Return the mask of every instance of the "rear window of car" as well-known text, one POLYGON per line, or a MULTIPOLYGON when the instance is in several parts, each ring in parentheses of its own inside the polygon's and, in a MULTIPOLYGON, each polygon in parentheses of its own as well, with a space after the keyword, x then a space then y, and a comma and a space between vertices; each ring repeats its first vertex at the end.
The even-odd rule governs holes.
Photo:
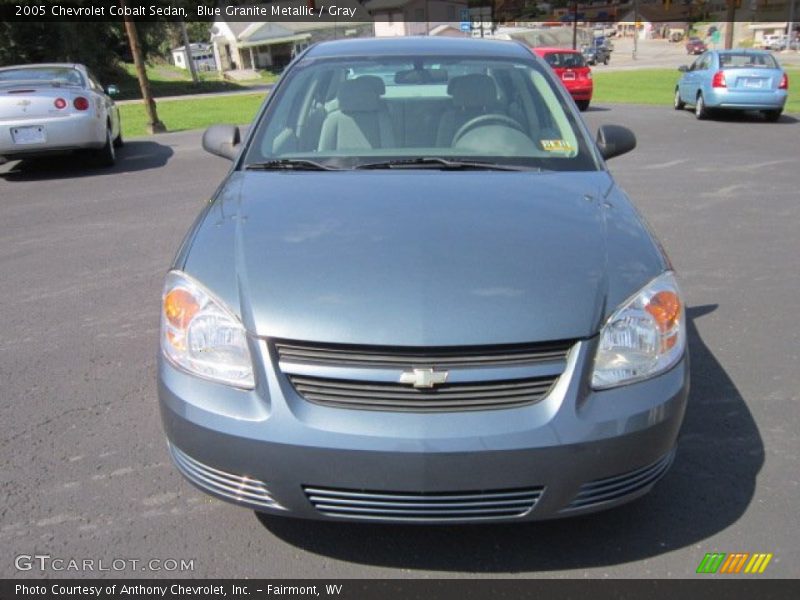
MULTIPOLYGON (((548 69, 531 59, 511 60, 477 57, 377 56, 301 61, 287 72, 258 123, 245 157, 245 164, 281 159, 309 159, 339 168, 355 168, 382 158, 439 157, 549 170, 596 170, 598 165, 582 126, 548 69)), ((580 55, 569 53, 572 60, 580 55)))
POLYGON ((775 69, 779 68, 775 59, 770 54, 729 53, 720 55, 720 64, 723 69, 744 68, 762 68, 775 69))
POLYGON ((65 67, 27 67, 2 70, 0 70, 0 82, 20 82, 25 81, 32 82, 36 81, 49 82, 55 82, 62 85, 79 86, 84 86, 84 79, 80 72, 73 68, 65 67))
POLYGON ((575 68, 587 66, 582 54, 575 52, 553 52, 545 54, 544 58, 546 62, 555 68, 575 68))

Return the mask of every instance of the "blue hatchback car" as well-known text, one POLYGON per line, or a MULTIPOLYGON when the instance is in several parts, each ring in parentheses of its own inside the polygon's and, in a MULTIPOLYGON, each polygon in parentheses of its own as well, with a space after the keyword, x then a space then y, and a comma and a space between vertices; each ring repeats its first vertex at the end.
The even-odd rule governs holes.
POLYGON ((328 41, 305 50, 284 73, 243 139, 238 127, 218 125, 205 132, 204 148, 233 161, 230 171, 186 237, 164 284, 158 380, 162 416, 173 460, 187 479, 211 495, 266 513, 315 519, 428 523, 530 520, 569 516, 617 506, 647 493, 670 467, 687 400, 689 369, 683 301, 668 257, 605 166, 605 160, 631 150, 636 138, 622 126, 604 125, 593 140, 568 93, 547 63, 516 42, 431 38, 373 39, 328 41))
POLYGON ((713 110, 761 111, 768 121, 777 121, 782 114, 788 91, 788 77, 773 55, 766 51, 735 49, 707 51, 697 58, 691 66, 682 66, 678 68, 683 74, 675 88, 674 108, 681 111, 687 104, 694 107, 695 116, 699 119, 707 118, 713 110))

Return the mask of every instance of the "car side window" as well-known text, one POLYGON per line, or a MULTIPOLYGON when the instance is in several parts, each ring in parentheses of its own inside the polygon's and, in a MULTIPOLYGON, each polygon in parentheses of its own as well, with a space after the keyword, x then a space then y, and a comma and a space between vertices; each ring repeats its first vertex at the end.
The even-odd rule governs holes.
POLYGON ((702 56, 696 59, 692 64, 689 70, 691 71, 695 71, 700 70, 701 66, 702 58, 702 56))
POLYGON ((89 84, 92 89, 100 93, 104 92, 103 86, 99 82, 98 80, 92 72, 88 71, 87 74, 88 74, 89 84))

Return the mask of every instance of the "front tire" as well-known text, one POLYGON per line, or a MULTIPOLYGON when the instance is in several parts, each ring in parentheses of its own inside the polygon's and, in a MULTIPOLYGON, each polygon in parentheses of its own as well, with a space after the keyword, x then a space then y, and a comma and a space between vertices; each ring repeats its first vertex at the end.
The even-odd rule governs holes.
POLYGON ((674 109, 677 110, 683 110, 685 107, 685 102, 682 101, 680 96, 680 92, 678 88, 676 88, 674 98, 674 109))
POLYGON ((106 142, 104 146, 95 152, 94 157, 94 161, 97 166, 104 167, 110 167, 114 165, 116 161, 115 143, 110 125, 106 129, 106 142))
POLYGON ((762 112, 767 122, 777 122, 780 118, 782 114, 782 109, 778 109, 776 110, 768 110, 762 112))
POLYGON ((695 117, 699 120, 705 120, 708 116, 708 110, 705 103, 702 93, 699 93, 696 100, 695 105, 695 117))

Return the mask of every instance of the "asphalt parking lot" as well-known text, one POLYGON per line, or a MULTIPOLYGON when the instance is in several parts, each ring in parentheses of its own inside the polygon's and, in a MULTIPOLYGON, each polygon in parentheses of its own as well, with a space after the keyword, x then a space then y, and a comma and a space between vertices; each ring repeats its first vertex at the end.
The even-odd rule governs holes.
POLYGON ((663 481, 645 499, 612 511, 583 518, 518 526, 420 527, 361 526, 257 519, 252 512, 212 500, 183 481, 170 464, 157 410, 155 379, 159 303, 162 278, 183 235, 230 165, 201 151, 198 131, 129 141, 112 171, 71 168, 67 162, 0 166, 0 449, 0 577, 82 576, 81 572, 16 571, 14 556, 40 554, 66 559, 139 560, 137 568, 93 573, 100 576, 289 577, 691 577, 706 552, 771 552, 775 555, 763 578, 800 576, 797 499, 800 440, 800 332, 797 303, 800 280, 799 119, 786 115, 775 125, 745 116, 697 123, 691 113, 653 107, 596 107, 584 115, 593 130, 601 123, 626 124, 638 134, 639 149, 609 164, 664 244, 677 268, 689 306, 692 389, 676 462, 663 481), (149 559, 193 559, 194 570, 179 573, 141 569, 149 559))

